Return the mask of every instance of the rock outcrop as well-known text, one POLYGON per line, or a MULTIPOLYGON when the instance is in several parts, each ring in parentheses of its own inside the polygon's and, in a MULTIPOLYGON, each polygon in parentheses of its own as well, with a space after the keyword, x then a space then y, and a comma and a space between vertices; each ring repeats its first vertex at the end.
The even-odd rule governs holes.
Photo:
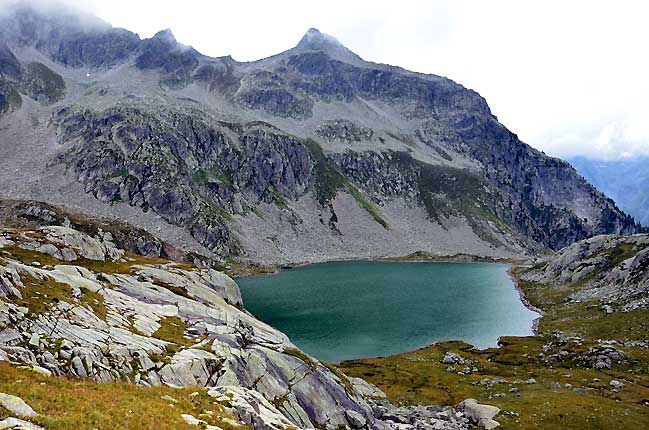
POLYGON ((649 235, 635 235, 626 237, 606 235, 584 240, 567 247, 523 274, 522 278, 527 281, 557 286, 568 284, 572 284, 574 289, 568 299, 575 301, 596 301, 600 303, 602 313, 610 314, 616 311, 628 311, 649 307, 649 301, 647 297, 649 290, 649 235))
MULTIPOLYGON (((215 270, 127 254, 104 235, 93 237, 68 227, 49 226, 36 229, 0 230, 0 359, 24 364, 45 375, 86 378, 102 381, 121 381, 147 386, 201 386, 214 387, 208 393, 218 401, 226 399, 233 415, 257 429, 322 428, 395 428, 396 424, 374 409, 368 401, 385 396, 378 389, 359 379, 350 379, 330 365, 326 365, 298 350, 285 335, 256 319, 244 310, 239 288, 232 279, 215 270)), ((0 396, 0 404, 27 419, 34 413, 11 396, 0 396)), ((438 417, 443 428, 463 428, 465 422, 456 420, 447 425, 438 417)))
POLYGON ((21 398, 10 394, 0 393, 0 414, 6 417, 6 418, 0 421, 0 430, 10 429, 15 430, 43 430, 41 427, 27 420, 38 417, 37 413, 21 398))

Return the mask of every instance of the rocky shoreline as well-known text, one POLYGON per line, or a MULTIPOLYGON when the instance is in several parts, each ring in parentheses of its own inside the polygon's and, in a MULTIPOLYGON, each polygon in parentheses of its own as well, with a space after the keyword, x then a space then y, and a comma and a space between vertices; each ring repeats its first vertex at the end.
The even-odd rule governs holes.
POLYGON ((532 330, 534 336, 538 336, 540 334, 539 330, 539 326, 544 314, 542 310, 535 306, 530 303, 526 296, 524 291, 519 284, 519 278, 515 274, 516 269, 524 266, 517 266, 511 265, 507 272, 508 275, 511 279, 519 296, 521 301, 526 308, 540 315, 533 321, 532 330))

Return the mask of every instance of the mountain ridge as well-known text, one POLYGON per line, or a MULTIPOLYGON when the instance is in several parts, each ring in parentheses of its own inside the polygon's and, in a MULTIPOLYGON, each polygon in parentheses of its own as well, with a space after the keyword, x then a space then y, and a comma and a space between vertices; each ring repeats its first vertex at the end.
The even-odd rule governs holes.
POLYGON ((4 100, 25 94, 24 107, 6 102, 1 122, 7 138, 0 152, 15 164, 40 173, 28 175, 22 168, 2 176, 5 197, 26 198, 76 206, 96 214, 122 217, 141 226, 162 231, 176 225, 185 231, 183 241, 190 236, 202 252, 273 263, 407 255, 421 250, 439 255, 466 254, 506 257, 542 252, 545 247, 556 249, 597 233, 637 233, 641 228, 565 164, 526 145, 496 120, 482 96, 448 79, 364 61, 330 37, 310 29, 294 48, 255 62, 239 63, 229 57, 211 58, 177 42, 166 30, 147 40, 127 30, 103 27, 89 30, 67 23, 58 29, 59 20, 23 10, 15 16, 5 15, 0 38, 33 79, 15 79, 9 69, 1 75, 4 100), (20 136, 33 135, 38 145, 21 145, 20 136), (33 23, 45 19, 35 32, 33 23))

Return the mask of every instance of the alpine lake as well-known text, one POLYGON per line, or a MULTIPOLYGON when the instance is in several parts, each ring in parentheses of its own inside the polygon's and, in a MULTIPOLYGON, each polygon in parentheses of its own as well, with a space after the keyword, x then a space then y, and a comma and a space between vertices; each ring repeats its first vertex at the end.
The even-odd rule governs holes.
POLYGON ((237 278, 247 309, 265 322, 287 334, 294 344, 318 359, 334 362, 359 358, 387 356, 417 349, 438 341, 461 340, 481 349, 496 346, 500 336, 524 336, 532 334, 534 321, 539 315, 525 307, 508 273, 509 265, 486 263, 430 263, 359 261, 344 261, 309 265, 281 271, 275 274, 237 278))

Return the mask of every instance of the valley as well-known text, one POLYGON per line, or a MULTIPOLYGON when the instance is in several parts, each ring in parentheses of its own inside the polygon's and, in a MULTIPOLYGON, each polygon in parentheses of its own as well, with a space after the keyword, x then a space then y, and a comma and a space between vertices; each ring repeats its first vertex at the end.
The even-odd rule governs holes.
POLYGON ((649 234, 639 211, 634 218, 619 206, 564 161, 529 146, 495 116, 486 100, 477 92, 443 76, 420 73, 363 59, 331 36, 311 27, 287 50, 253 61, 237 61, 232 56, 211 57, 177 41, 169 28, 146 38, 74 8, 18 1, 0 11, 0 271, 0 429, 27 430, 107 429, 312 430, 641 429, 649 424, 649 234))

